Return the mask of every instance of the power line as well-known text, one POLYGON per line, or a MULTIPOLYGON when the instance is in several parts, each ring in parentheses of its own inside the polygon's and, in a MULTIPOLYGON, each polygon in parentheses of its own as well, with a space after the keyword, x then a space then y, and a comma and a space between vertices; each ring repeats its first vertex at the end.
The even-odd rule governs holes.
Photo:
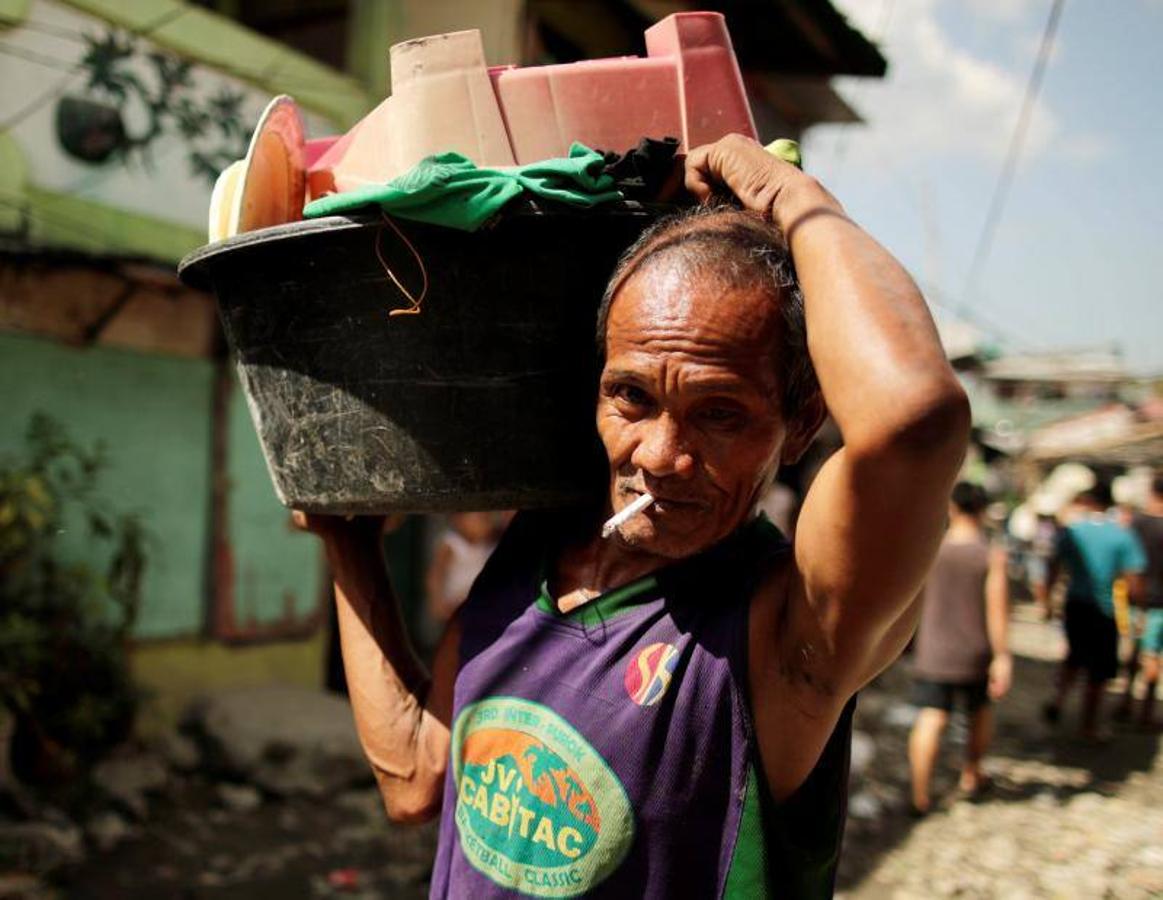
MULTIPOLYGON (((260 82, 275 77, 285 60, 276 55, 262 68, 247 67, 239 64, 231 64, 230 68, 219 67, 185 51, 159 44, 167 55, 201 66, 216 72, 243 80, 260 82)), ((89 43, 89 35, 79 30, 25 19, 19 26, 32 31, 82 44, 89 43)), ((279 82, 292 90, 297 88, 310 91, 315 95, 326 97, 341 97, 340 92, 320 90, 316 82, 310 79, 302 79, 281 75, 279 82)), ((165 18, 142 29, 127 31, 131 36, 150 39, 153 33, 170 22, 178 10, 174 10, 165 18)), ((60 58, 45 55, 43 59, 63 64, 70 62, 60 58)), ((187 9, 183 8, 180 12, 185 13, 187 9)), ((47 66, 52 62, 43 62, 47 66)))
MULTIPOLYGON (((71 86, 72 76, 65 78, 57 85, 0 123, 0 135, 8 132, 58 98, 71 86)), ((179 6, 160 15, 143 26, 128 31, 134 36, 148 38, 160 28, 171 23, 190 11, 188 6, 179 6)), ((45 54, 40 54, 22 50, 24 59, 45 65, 63 68, 67 65, 68 61, 45 54), (32 60, 31 56, 36 56, 41 58, 32 60)), ((4 49, 12 55, 21 56, 15 49, 8 45, 4 49)), ((79 62, 73 66, 73 74, 82 68, 79 62)), ((58 33, 67 29, 53 27, 58 33)))
POLYGON ((62 79, 60 83, 36 98, 31 102, 17 111, 7 119, 0 123, 0 135, 7 133, 65 93, 73 83, 73 77, 69 76, 62 79))
POLYGON ((64 60, 58 57, 34 51, 4 43, 0 43, 0 53, 50 68, 69 72, 76 71, 80 66, 80 62, 64 60))
MULTIPOLYGON (((846 158, 853 129, 855 123, 848 123, 841 130, 833 149, 833 164, 836 170, 834 173, 829 173, 829 182, 834 188, 846 158)), ((879 47, 883 47, 887 37, 895 6, 895 0, 882 0, 877 22, 871 36, 872 41, 879 47)), ((866 86, 862 83, 848 90, 847 101, 853 103, 863 93, 860 89, 866 86)))
POLYGON ((1052 50, 1056 31, 1065 0, 1053 0, 1035 63, 1028 82, 1017 122, 1010 143, 969 269, 959 311, 964 311, 970 302, 977 287, 977 283, 989 256, 1032 116, 1035 101, 1040 89, 1052 50))
POLYGON ((1003 323, 989 316, 977 309, 960 309, 947 302, 942 302, 940 290, 934 285, 925 285, 924 294, 929 302, 952 316, 954 321, 968 322, 1002 343, 1020 350, 1033 351, 1044 350, 1046 345, 1032 339, 1025 333, 1015 328, 1012 323, 1003 323))
POLYGON ((99 240, 91 226, 67 216, 62 216, 57 213, 50 214, 40 210, 34 210, 30 208, 27 198, 20 195, 5 192, 0 197, 0 207, 5 207, 18 212, 26 219, 40 222, 40 224, 63 229, 70 232, 79 237, 83 237, 91 241, 99 240))

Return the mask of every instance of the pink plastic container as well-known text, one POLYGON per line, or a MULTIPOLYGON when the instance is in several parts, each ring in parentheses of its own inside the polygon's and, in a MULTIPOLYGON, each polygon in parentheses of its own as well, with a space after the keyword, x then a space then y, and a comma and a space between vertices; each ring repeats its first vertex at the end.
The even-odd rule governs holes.
POLYGON ((624 57, 540 67, 514 68, 495 73, 493 79, 516 161, 522 164, 565 154, 573 140, 601 150, 627 151, 642 138, 678 137, 681 152, 733 132, 755 137, 756 131, 723 15, 712 12, 675 13, 645 31, 648 58, 624 57))
POLYGON ((512 166, 515 161, 485 61, 480 32, 473 29, 403 42, 390 48, 393 93, 352 128, 313 168, 314 183, 342 193, 369 183, 385 183, 415 166, 425 156, 455 150, 483 166, 512 166))
POLYGON ((483 167, 511 166, 565 155, 576 140, 598 150, 625 152, 644 138, 678 137, 681 152, 736 131, 755 138, 756 131, 723 15, 712 12, 689 12, 670 15, 645 32, 648 56, 612 58, 540 67, 486 66, 479 31, 462 31, 404 42, 391 47, 393 93, 309 166, 310 196, 388 181, 411 168, 425 156, 456 150, 483 167))
POLYGON ((338 144, 345 146, 349 139, 349 134, 306 140, 304 147, 304 160, 307 171, 307 202, 327 193, 336 192, 330 165, 323 162, 338 144))
POLYGON ((622 151, 634 147, 642 137, 681 137, 683 130, 674 60, 627 57, 532 68, 516 68, 502 73, 494 80, 516 161, 521 164, 566 155, 572 142, 578 141, 596 149, 622 151))
POLYGON ((720 13, 691 12, 672 14, 644 32, 649 58, 669 58, 675 63, 683 121, 682 151, 716 140, 729 133, 739 133, 757 139, 756 129, 724 18, 720 13))
POLYGON ((405 172, 429 154, 452 151, 460 153, 483 166, 512 166, 514 160, 508 136, 487 69, 480 31, 470 30, 403 42, 391 47, 392 97, 392 160, 399 172, 405 172))

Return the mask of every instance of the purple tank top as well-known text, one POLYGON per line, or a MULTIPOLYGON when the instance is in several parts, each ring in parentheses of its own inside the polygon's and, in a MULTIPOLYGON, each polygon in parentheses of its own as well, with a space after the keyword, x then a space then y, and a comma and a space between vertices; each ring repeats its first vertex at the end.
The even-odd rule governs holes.
POLYGON ((718 546, 588 602, 569 614, 559 613, 545 586, 544 574, 560 543, 559 519, 543 514, 518 516, 461 609, 460 665, 455 687, 451 760, 445 784, 441 828, 431 890, 433 898, 550 897, 809 897, 830 896, 843 821, 851 706, 805 785, 785 804, 770 804, 751 728, 746 692, 747 603, 761 575, 788 546, 771 523, 756 519, 718 546))

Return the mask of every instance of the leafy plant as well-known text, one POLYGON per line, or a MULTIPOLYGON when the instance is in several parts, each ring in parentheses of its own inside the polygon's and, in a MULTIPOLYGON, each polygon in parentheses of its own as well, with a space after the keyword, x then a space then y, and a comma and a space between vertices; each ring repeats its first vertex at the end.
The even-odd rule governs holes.
POLYGON ((114 153, 127 165, 135 156, 149 166, 151 148, 158 139, 173 132, 185 140, 191 173, 212 185, 223 167, 246 154, 251 132, 244 122, 244 94, 226 86, 206 98, 195 83, 195 64, 191 60, 163 52, 142 50, 136 37, 110 29, 102 35, 85 34, 86 49, 77 65, 86 75, 85 89, 88 95, 110 103, 121 121, 114 153), (124 122, 130 107, 143 114, 144 124, 132 133, 124 122))
POLYGON ((46 763, 58 775, 86 766, 129 733, 138 700, 129 672, 126 644, 139 609, 146 561, 146 535, 137 516, 108 512, 95 492, 105 462, 100 446, 87 451, 72 441, 59 423, 39 413, 31 418, 23 455, 0 459, 0 701, 16 719, 13 760, 26 776, 46 763), (91 549, 105 548, 108 560, 101 565, 71 561, 61 538, 75 523, 82 523, 91 549))

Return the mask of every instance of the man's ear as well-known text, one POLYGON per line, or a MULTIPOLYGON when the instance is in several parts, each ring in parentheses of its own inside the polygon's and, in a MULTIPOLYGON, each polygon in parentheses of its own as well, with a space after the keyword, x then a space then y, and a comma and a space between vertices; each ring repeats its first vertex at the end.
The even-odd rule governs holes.
POLYGON ((797 413, 794 419, 789 423, 787 435, 782 448, 780 462, 781 466, 796 464, 809 446, 827 417, 828 413, 821 393, 817 391, 813 396, 797 413))

